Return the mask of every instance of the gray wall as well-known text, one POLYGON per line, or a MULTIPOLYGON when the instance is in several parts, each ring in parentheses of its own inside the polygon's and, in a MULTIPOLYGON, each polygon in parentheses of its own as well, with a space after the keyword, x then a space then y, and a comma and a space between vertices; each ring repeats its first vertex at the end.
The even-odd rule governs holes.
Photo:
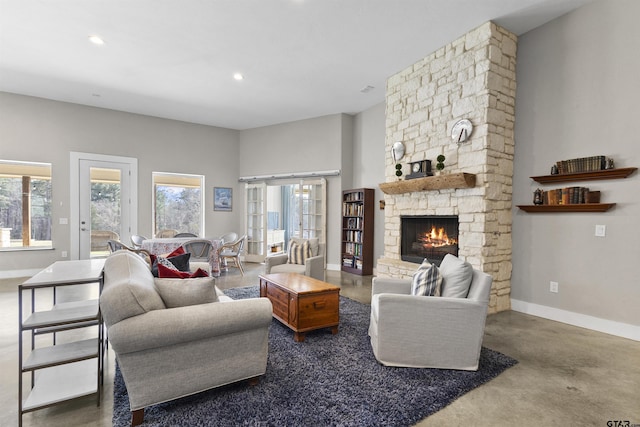
POLYGON ((236 214, 244 210, 241 187, 237 181, 239 152, 237 131, 156 118, 0 92, 0 159, 45 162, 52 162, 53 198, 53 236, 54 250, 0 252, 0 271, 37 269, 61 259, 61 251, 70 251, 70 225, 59 225, 59 218, 70 218, 69 203, 69 164, 71 151, 132 157, 138 158, 138 234, 152 235, 152 188, 151 177, 153 171, 201 174, 205 176, 205 234, 215 236, 231 230, 239 230, 243 225, 242 216, 236 214), (213 212, 212 193, 214 186, 233 187, 235 198, 232 212, 213 212))
POLYGON ((386 181, 385 172, 385 103, 383 102, 362 112, 355 116, 354 125, 353 164, 353 188, 371 188, 375 189, 374 228, 374 268, 377 261, 384 253, 384 210, 379 209, 378 200, 384 200, 384 195, 377 185, 386 181))
MULTIPOLYGON (((515 174, 513 204, 531 204, 533 191, 539 186, 529 176, 548 174, 554 161, 593 155, 606 155, 614 158, 617 167, 640 167, 640 149, 636 127, 640 113, 638 76, 640 72, 640 28, 636 22, 640 12, 640 2, 633 0, 615 0, 590 4, 519 37, 517 75, 515 174)), ((546 189, 574 185, 583 185, 602 192, 602 202, 616 202, 617 206, 605 213, 528 214, 513 207, 513 254, 512 296, 513 308, 564 321, 577 314, 569 323, 580 324, 597 329, 624 328, 624 324, 640 326, 640 279, 633 268, 640 260, 640 176, 637 172, 628 179, 540 186, 546 189), (597 224, 606 225, 606 238, 594 237, 594 229, 597 224), (559 282, 559 294, 549 293, 549 281, 559 282), (607 325, 605 321, 620 322, 607 325)), ((630 333, 639 339, 637 327, 630 333)))

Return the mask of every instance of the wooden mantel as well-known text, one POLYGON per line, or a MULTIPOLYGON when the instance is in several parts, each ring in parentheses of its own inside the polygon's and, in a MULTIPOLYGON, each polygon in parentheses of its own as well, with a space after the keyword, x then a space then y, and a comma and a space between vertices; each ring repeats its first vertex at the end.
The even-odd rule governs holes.
POLYGON ((379 184, 380 189, 386 194, 399 194, 413 192, 445 189, 466 188, 471 188, 475 186, 476 180, 476 175, 468 173, 453 173, 449 174, 440 174, 442 175, 406 180, 401 180, 383 183, 379 184))

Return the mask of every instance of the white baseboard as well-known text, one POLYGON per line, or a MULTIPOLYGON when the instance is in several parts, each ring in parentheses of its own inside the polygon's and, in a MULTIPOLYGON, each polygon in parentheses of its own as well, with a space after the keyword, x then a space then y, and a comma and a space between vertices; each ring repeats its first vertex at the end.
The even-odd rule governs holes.
POLYGON ((326 270, 335 271, 340 271, 341 269, 340 265, 338 264, 327 264, 326 266, 326 270))
POLYGON ((637 341, 640 341, 640 326, 637 326, 619 322, 612 321, 591 316, 522 301, 511 299, 511 309, 515 311, 584 328, 637 341))
POLYGON ((0 279, 6 279, 26 277, 30 277, 36 274, 42 270, 41 268, 39 269, 34 269, 14 270, 0 271, 0 279))

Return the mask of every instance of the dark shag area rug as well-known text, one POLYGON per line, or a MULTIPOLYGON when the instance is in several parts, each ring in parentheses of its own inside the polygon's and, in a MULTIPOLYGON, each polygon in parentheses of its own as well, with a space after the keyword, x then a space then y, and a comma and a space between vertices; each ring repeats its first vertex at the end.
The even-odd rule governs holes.
MULTIPOLYGON (((464 394, 490 380, 518 362, 514 359, 486 348, 482 348, 479 370, 475 372, 448 370, 385 367, 375 360, 367 333, 369 322, 370 306, 340 296, 340 325, 338 335, 332 335, 328 329, 308 332, 303 343, 294 343, 292 331, 274 319, 270 329, 268 363, 266 373, 255 387, 243 382, 238 383, 146 408, 144 426, 409 426, 443 408, 464 394)), ((130 426, 131 416, 126 388, 118 368, 115 373, 113 426, 130 426)), ((226 294, 236 299, 258 297, 258 286, 224 290, 226 294)))

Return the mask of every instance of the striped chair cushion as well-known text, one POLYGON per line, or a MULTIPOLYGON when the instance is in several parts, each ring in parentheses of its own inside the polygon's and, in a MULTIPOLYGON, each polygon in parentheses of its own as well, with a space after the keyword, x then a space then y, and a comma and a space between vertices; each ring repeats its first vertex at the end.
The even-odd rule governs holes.
POLYGON ((412 285, 412 295, 419 296, 440 296, 442 281, 443 283, 443 278, 438 268, 435 264, 431 264, 425 259, 413 276, 412 285))
POLYGON ((304 265, 307 258, 312 256, 311 253, 311 249, 308 240, 306 240, 301 244, 294 241, 290 241, 288 253, 288 264, 295 264, 304 265))

